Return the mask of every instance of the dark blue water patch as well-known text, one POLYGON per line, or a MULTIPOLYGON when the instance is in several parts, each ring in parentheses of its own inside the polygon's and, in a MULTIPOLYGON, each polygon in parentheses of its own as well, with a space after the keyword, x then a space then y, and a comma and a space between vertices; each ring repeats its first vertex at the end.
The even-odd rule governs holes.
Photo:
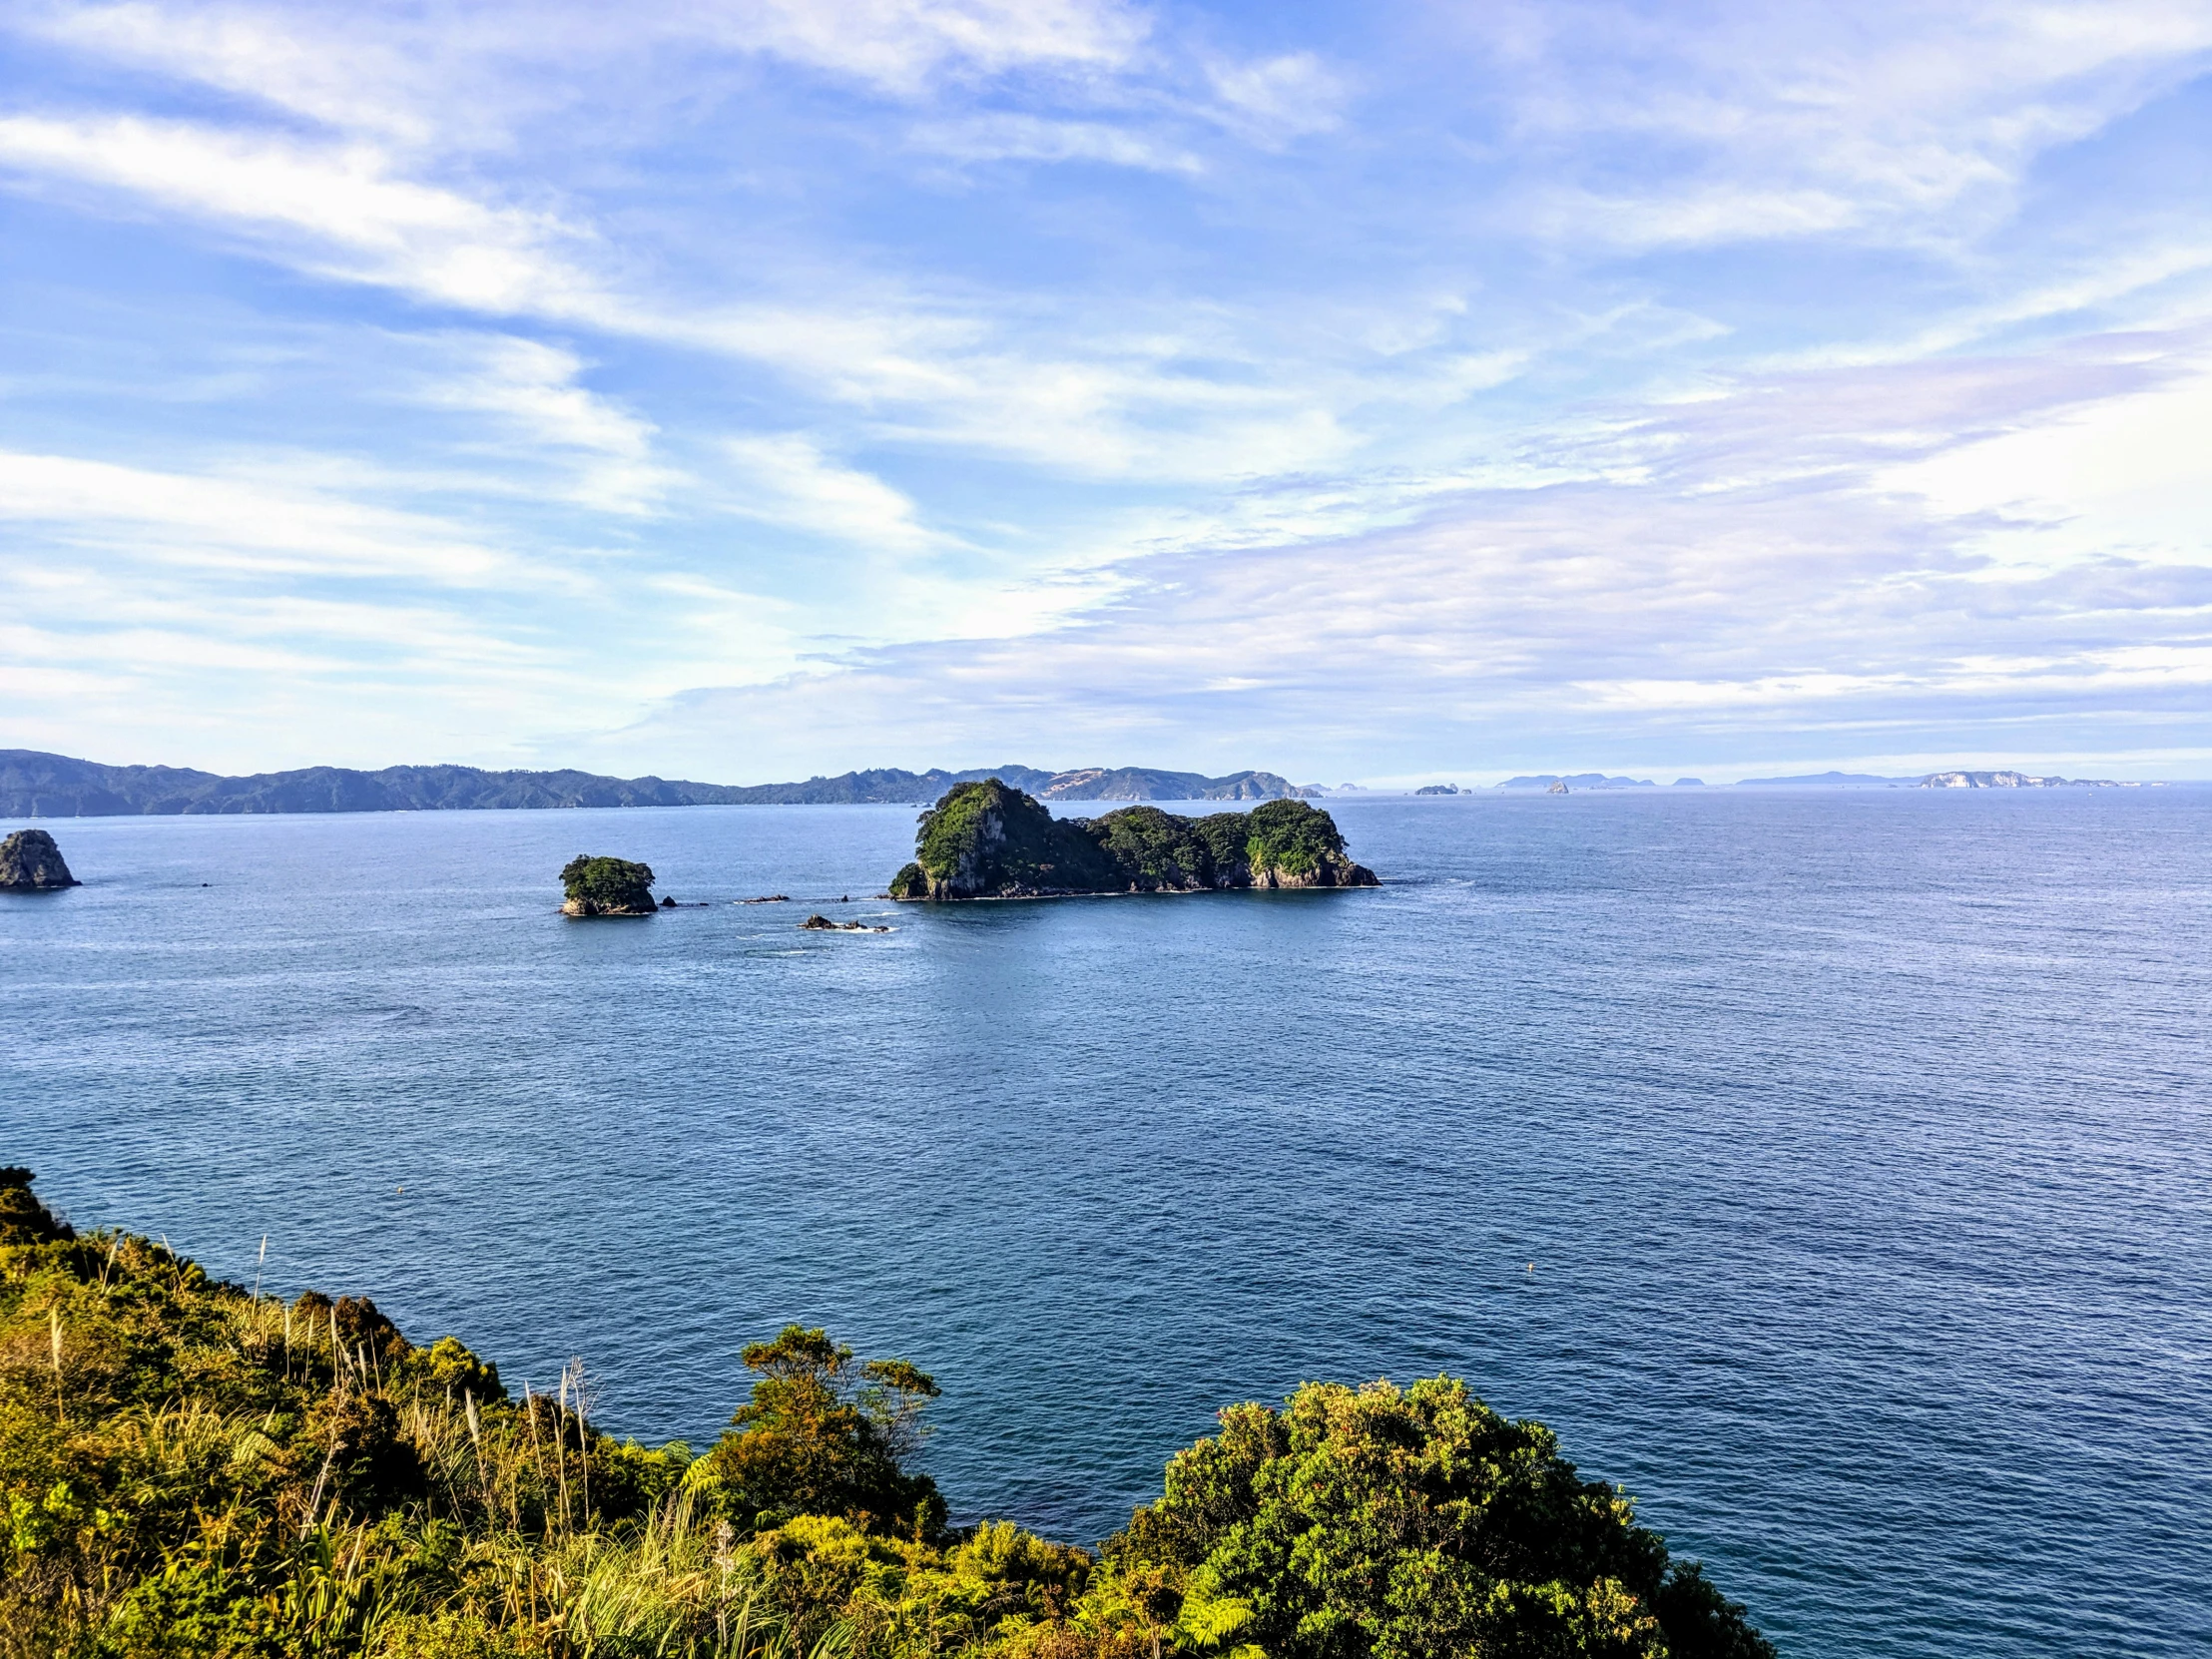
POLYGON ((2200 792, 1753 795, 1718 792, 1332 804, 1382 890, 905 907, 869 899, 910 848, 911 809, 812 808, 63 822, 53 827, 84 888, 0 902, 0 1148, 83 1223, 139 1226, 244 1279, 267 1232, 270 1285, 366 1292, 418 1337, 452 1331, 534 1382, 580 1353, 601 1381, 608 1426, 705 1443, 745 1392, 740 1347, 795 1318, 926 1365, 946 1387, 928 1457, 955 1506, 1089 1542, 1115 1528, 1225 1400, 1279 1397, 1303 1379, 1461 1373, 1499 1408, 1548 1420, 1587 1472, 1618 1481, 1795 1655, 2201 1654, 2212 1641, 2212 1229, 2211 1046, 2212 797, 2200 792), (688 908, 629 923, 561 919, 555 870, 578 850, 644 858, 688 908), (890 934, 802 934, 808 910, 891 924, 890 934))

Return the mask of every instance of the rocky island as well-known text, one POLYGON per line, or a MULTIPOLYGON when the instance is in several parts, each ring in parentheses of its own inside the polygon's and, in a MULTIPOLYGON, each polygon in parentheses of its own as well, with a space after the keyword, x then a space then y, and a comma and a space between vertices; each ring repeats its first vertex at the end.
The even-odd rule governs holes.
POLYGON ((613 857, 579 854, 560 870, 565 892, 564 913, 579 917, 618 917, 651 915, 657 912, 651 889, 654 873, 649 865, 613 857))
POLYGON ((13 832, 0 842, 0 890, 21 891, 48 891, 79 885, 62 856, 52 835, 43 830, 24 830, 13 832))
POLYGON ((994 778, 951 788, 918 823, 915 859, 897 872, 888 891, 891 898, 951 900, 1109 893, 1370 886, 1379 885, 1375 873, 1351 859, 1331 815, 1300 800, 1271 800, 1247 814, 1224 813, 1189 819, 1141 805, 1091 819, 1057 819, 1034 798, 994 778))

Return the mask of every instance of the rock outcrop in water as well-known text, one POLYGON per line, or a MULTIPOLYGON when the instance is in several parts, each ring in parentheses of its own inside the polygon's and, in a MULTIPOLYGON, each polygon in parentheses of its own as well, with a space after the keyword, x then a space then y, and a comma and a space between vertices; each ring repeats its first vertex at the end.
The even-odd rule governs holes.
POLYGON ((80 884, 70 871, 52 835, 43 830, 22 830, 0 840, 0 889, 15 891, 55 890, 80 884))
POLYGON ((1300 800, 1272 800, 1248 814, 1226 813, 1188 819, 1139 805, 1094 819, 1057 820, 1035 799, 995 779, 954 787, 921 819, 914 859, 894 876, 888 896, 903 899, 963 899, 1131 892, 1378 886, 1376 874, 1351 859, 1331 815, 1300 800))
POLYGON ((579 854, 560 871, 567 898, 562 907, 568 915, 583 917, 617 917, 653 915, 658 910, 650 888, 655 874, 647 864, 612 857, 579 854))

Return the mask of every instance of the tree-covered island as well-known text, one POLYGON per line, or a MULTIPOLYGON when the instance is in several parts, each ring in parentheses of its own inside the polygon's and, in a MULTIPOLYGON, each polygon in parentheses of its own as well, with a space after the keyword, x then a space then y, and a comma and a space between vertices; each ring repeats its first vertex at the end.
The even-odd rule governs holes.
POLYGON ((892 879, 888 896, 900 899, 962 899, 1110 893, 1367 886, 1379 885, 1375 873, 1351 859, 1332 816, 1302 800, 1269 801, 1250 812, 1184 818, 1150 806, 1133 806, 1092 819, 1057 819, 1034 798, 993 779, 955 786, 918 820, 915 860, 902 867, 892 879))
POLYGON ((594 1421, 580 1365, 547 1390, 520 1389, 452 1337, 417 1347, 362 1297, 276 1299, 217 1281, 160 1242, 114 1231, 81 1237, 36 1200, 26 1169, 0 1169, 0 1659, 1773 1659, 1774 1650, 1695 1565, 1676 1561, 1614 1486, 1582 1479, 1540 1423, 1500 1418, 1453 1380, 1301 1386, 1283 1407, 1243 1403, 1167 1464, 1164 1491, 1096 1552, 1046 1540, 1005 1520, 957 1527, 915 1455, 935 1381, 904 1360, 862 1362, 823 1332, 796 1326, 741 1351, 752 1393, 708 1451, 615 1438, 594 1421))
POLYGON ((650 888, 655 874, 648 864, 607 856, 578 854, 560 872, 565 894, 564 913, 581 917, 652 915, 657 908, 650 888))

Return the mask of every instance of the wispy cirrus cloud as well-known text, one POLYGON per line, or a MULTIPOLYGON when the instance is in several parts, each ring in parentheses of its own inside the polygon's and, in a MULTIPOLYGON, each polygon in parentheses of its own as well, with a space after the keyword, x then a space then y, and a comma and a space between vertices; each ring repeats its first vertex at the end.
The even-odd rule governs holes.
POLYGON ((730 510, 872 551, 900 553, 928 549, 943 539, 919 523, 913 501, 872 474, 831 460, 810 439, 800 433, 728 438, 723 446, 734 466, 730 510))
POLYGON ((583 235, 546 214, 487 205, 465 194, 401 177, 375 147, 302 141, 272 133, 235 134, 202 124, 124 116, 77 119, 0 117, 0 165, 24 179, 89 188, 216 224, 265 242, 267 250, 316 276, 395 286, 430 300, 475 310, 578 317, 607 307, 604 290, 559 248, 583 235))
MULTIPOLYGON (((2000 722, 2013 741, 2073 744, 2101 718, 2177 739, 2212 688, 2212 550, 2199 532, 2189 545, 2116 549, 2106 529, 2061 560, 2002 560, 1978 544, 2003 524, 2030 535, 2050 526, 1997 519, 1977 489, 1946 496, 1925 488, 1990 446, 2045 442, 2056 421, 2112 421, 2111 444, 2201 400, 2203 384, 2142 360, 2138 342, 2115 338, 2060 365, 2031 359, 1838 370, 1750 384, 1590 438, 1586 480, 1444 495, 1407 527, 1343 539, 1164 555, 1123 570, 1123 591, 1038 640, 941 642, 853 653, 840 671, 673 699, 642 732, 772 771, 802 751, 862 755, 882 722, 925 723, 961 754, 1020 739, 1042 754, 1129 753, 1199 731, 1198 757, 1224 766, 1265 709, 1310 771, 1409 775, 1425 766, 1532 767, 1562 741, 1607 758, 1664 742, 1689 761, 1724 753, 1795 755, 1808 726, 1864 755, 1937 750, 1958 725, 2000 722)), ((2092 508, 2124 475, 2078 490, 2046 476, 2068 509, 2092 508)), ((2169 445, 2148 471, 2179 478, 2180 449, 2169 445)))
POLYGON ((60 539, 125 551, 142 560, 223 570, 398 578, 458 587, 546 574, 512 552, 477 540, 457 525, 410 511, 372 506, 353 498, 302 486, 279 461, 258 478, 158 471, 58 455, 0 451, 0 520, 44 528, 60 539))
MULTIPOLYGON (((592 390, 582 379, 587 365, 573 350, 517 336, 461 333, 437 337, 439 363, 404 394, 422 406, 490 418, 495 428, 456 440, 469 456, 535 454, 554 475, 550 493, 606 512, 632 514, 656 511, 671 493, 695 483, 689 474, 658 459, 655 426, 632 410, 592 390)), ((543 493, 549 486, 535 481, 532 487, 543 493)))

